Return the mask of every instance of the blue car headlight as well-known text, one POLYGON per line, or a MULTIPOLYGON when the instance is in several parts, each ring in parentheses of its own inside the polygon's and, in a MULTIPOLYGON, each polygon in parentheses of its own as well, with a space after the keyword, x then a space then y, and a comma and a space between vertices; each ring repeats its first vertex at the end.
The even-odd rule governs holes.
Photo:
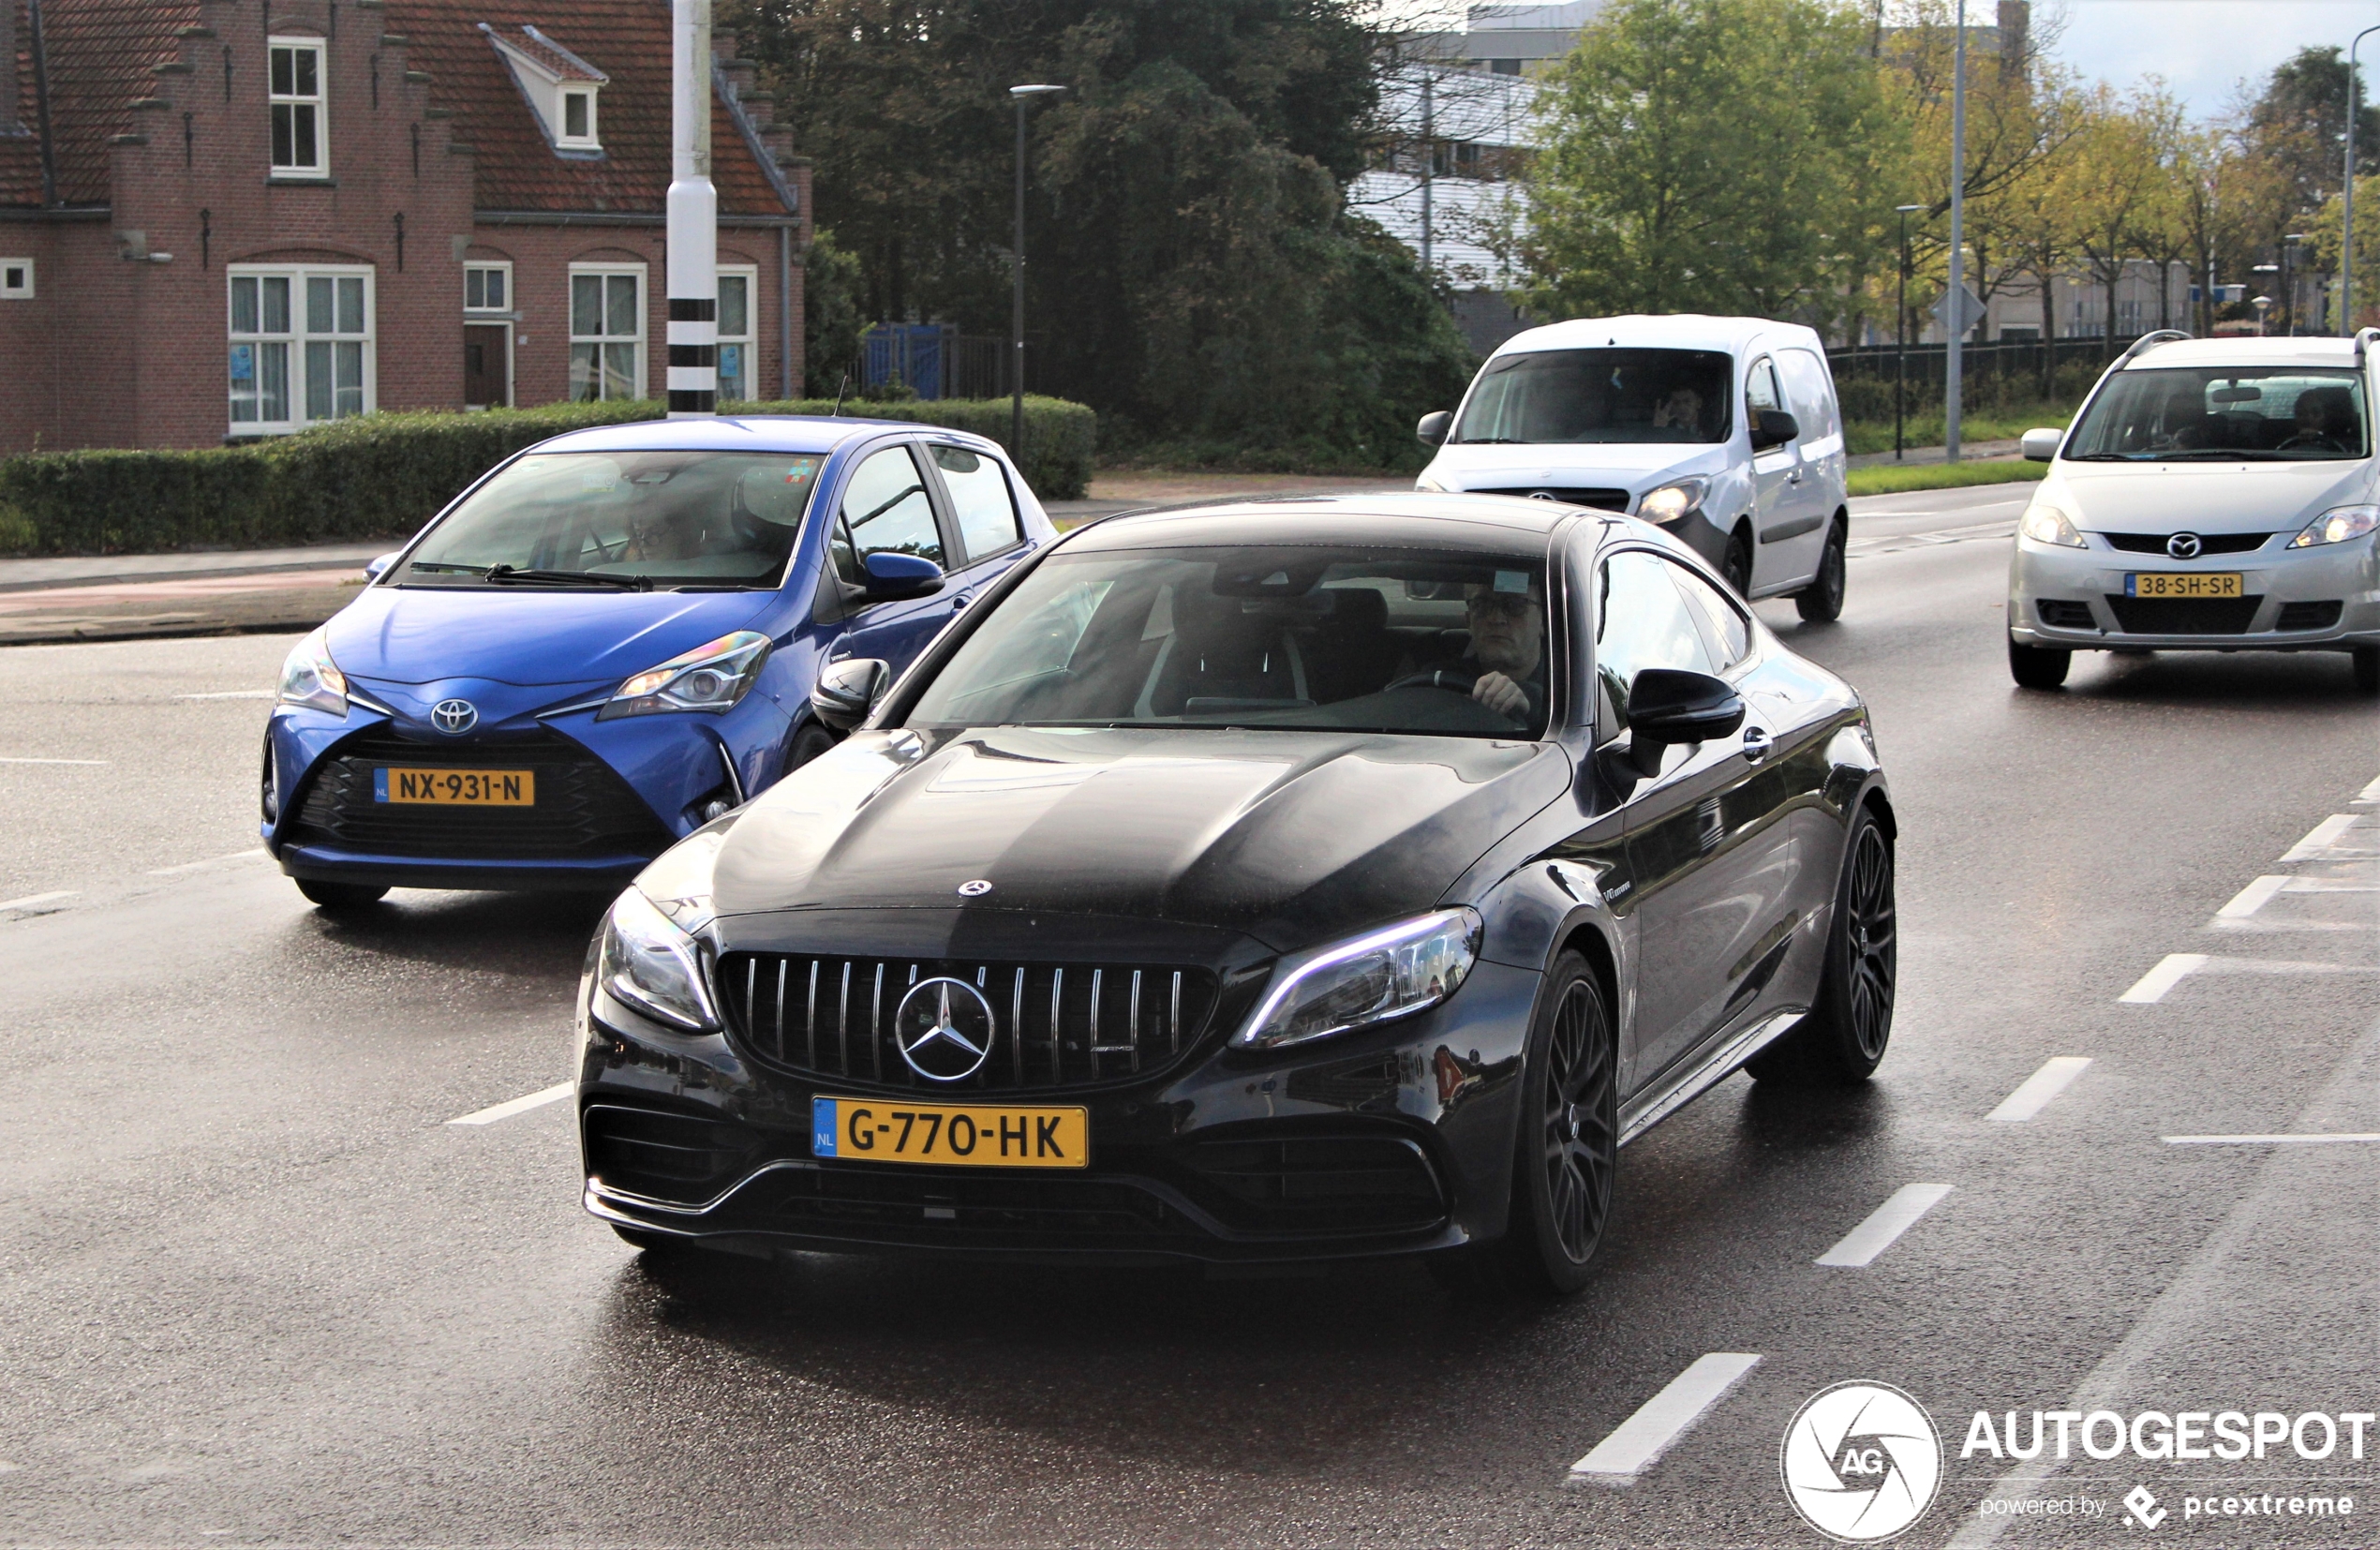
POLYGON ((298 644, 286 658, 277 691, 277 703, 311 708, 342 717, 348 711, 348 690, 344 675, 333 661, 328 650, 325 629, 318 628, 298 644))
POLYGON ((757 632, 740 631, 715 639, 626 679, 598 713, 597 721, 657 713, 690 711, 724 712, 739 703, 757 679, 771 648, 770 637, 757 632))
POLYGON ((720 1025, 706 982, 698 945, 641 891, 632 887, 620 895, 606 917, 598 961, 597 982, 612 997, 665 1023, 690 1031, 706 1031, 720 1025))
POLYGON ((1254 1014, 1231 1041, 1237 1048, 1279 1048, 1408 1016, 1442 1002, 1459 988, 1477 960, 1482 923, 1476 910, 1462 907, 1423 916, 1302 955, 1287 962, 1254 1014))

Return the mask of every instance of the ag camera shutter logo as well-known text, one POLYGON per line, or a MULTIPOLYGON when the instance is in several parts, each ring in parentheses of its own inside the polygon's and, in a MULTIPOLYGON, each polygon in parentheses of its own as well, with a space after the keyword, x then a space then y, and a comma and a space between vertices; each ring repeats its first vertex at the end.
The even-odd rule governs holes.
POLYGON ((1892 1538, 1917 1523, 1930 1508, 1941 1480, 1941 1452, 1939 1435, 1927 1412, 1907 1394, 1887 1384, 1853 1380, 1834 1385, 1807 1400, 1790 1423, 1780 1452, 1780 1474, 1787 1496, 1800 1515, 1822 1534, 1842 1543, 1866 1543, 1892 1538))

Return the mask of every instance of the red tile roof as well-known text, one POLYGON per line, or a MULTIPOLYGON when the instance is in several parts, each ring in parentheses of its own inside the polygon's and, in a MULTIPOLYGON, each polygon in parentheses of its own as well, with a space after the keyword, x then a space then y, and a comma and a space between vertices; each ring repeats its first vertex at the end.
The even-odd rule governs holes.
POLYGON ((530 26, 513 34, 490 29, 490 35, 532 60, 559 80, 606 81, 608 76, 559 44, 548 35, 530 26))
MULTIPOLYGON (((49 92, 61 200, 67 204, 101 204, 109 200, 109 137, 131 129, 128 103, 149 95, 157 82, 149 67, 180 56, 177 30, 199 23, 199 6, 192 0, 45 0, 43 10, 49 92)), ((0 142, 0 204, 38 204, 41 201, 37 142, 27 137, 0 142)), ((37 125, 31 59, 31 31, 22 0, 0 0, 18 7, 20 120, 29 130, 37 125)))

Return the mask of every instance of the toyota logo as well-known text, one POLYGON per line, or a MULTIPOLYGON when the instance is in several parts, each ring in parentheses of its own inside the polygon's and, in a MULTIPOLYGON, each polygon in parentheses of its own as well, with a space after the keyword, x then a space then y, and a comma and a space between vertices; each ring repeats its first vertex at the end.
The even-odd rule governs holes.
POLYGON ((441 733, 457 736, 467 733, 475 726, 479 716, 476 707, 469 702, 459 698, 450 698, 439 702, 432 708, 431 717, 434 726, 441 733))
POLYGON ((1541 489, 1530 492, 1528 499, 1551 502, 1557 501, 1559 498, 1550 490, 1541 489))
POLYGON ((940 977, 921 981, 906 993, 896 1011, 893 1033, 896 1046, 904 1062, 920 1076, 937 1082, 954 1082, 974 1075, 988 1061, 993 1040, 995 1023, 989 1005, 974 987, 955 978, 940 977))
POLYGON ((2192 532, 2180 532, 2171 535, 2167 540, 2166 550, 2170 557, 2179 559, 2190 559, 2197 558, 2202 552, 2203 543, 2199 535, 2192 532))

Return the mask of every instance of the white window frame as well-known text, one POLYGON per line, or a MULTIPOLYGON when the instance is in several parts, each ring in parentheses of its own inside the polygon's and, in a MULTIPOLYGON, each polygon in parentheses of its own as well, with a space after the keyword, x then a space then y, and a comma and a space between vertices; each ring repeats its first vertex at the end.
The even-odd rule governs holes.
POLYGON ((581 395, 582 372, 578 363, 581 346, 632 344, 635 380, 628 397, 641 399, 649 396, 647 384, 649 347, 647 341, 649 301, 648 264, 619 262, 573 262, 568 267, 569 291, 565 300, 571 366, 570 398, 573 401, 588 401, 581 395), (586 276, 632 277, 636 284, 635 331, 634 335, 580 334, 576 303, 577 280, 586 276))
MULTIPOLYGON (((227 395, 227 423, 231 436, 282 435, 333 419, 374 412, 377 408, 377 311, 376 271, 371 265, 310 265, 231 264, 226 266, 226 326, 230 350, 249 349, 250 382, 261 380, 267 350, 279 350, 287 397, 285 417, 272 420, 257 419, 235 420, 227 395), (285 279, 290 289, 286 327, 278 331, 265 330, 260 303, 263 280, 285 279), (337 328, 335 281, 361 280, 361 331, 337 328), (326 333, 312 329, 306 284, 312 279, 334 282, 332 329, 326 333), (336 403, 341 345, 356 345, 357 402, 342 413, 336 403), (250 332, 235 329, 238 285, 243 280, 258 282, 260 300, 259 326, 250 332), (324 387, 332 395, 332 413, 323 417, 307 413, 313 375, 326 367, 333 374, 324 387)), ((227 388, 235 382, 227 354, 227 388)))
POLYGON ((463 309, 467 317, 509 318, 514 313, 513 263, 510 261, 487 261, 467 260, 464 265, 465 287, 463 309), (505 300, 501 305, 473 305, 470 299, 469 283, 474 272, 483 274, 493 271, 501 275, 505 300))
POLYGON ((0 299, 18 300, 32 299, 37 295, 35 261, 30 258, 0 257, 0 299), (11 276, 22 276, 16 283, 11 283, 11 276))
POLYGON ((723 367, 728 348, 734 346, 739 349, 745 392, 741 396, 750 401, 759 397, 751 391, 756 385, 757 315, 759 295, 759 272, 756 265, 721 265, 716 273, 722 281, 731 277, 741 277, 745 287, 744 334, 729 335, 722 325, 718 335, 719 358, 722 367, 719 397, 723 402, 731 396, 725 385, 723 367))
MULTIPOLYGON (((272 118, 282 107, 290 108, 293 127, 300 110, 312 109, 316 159, 311 163, 272 161, 271 173, 275 178, 329 178, 327 89, 327 39, 318 37, 269 36, 266 78, 268 107, 268 152, 271 148, 272 118), (274 52, 284 50, 312 52, 315 63, 315 91, 312 95, 282 94, 273 91, 272 67, 274 52)), ((292 153, 296 147, 293 128, 292 153)), ((296 84, 293 64, 292 85, 296 84)))
POLYGON ((598 91, 595 86, 566 83, 560 87, 558 96, 557 119, 554 128, 554 143, 558 149, 600 151, 601 147, 598 116, 598 91), (582 97, 585 102, 587 120, 584 134, 573 135, 568 128, 571 103, 573 97, 582 97))

